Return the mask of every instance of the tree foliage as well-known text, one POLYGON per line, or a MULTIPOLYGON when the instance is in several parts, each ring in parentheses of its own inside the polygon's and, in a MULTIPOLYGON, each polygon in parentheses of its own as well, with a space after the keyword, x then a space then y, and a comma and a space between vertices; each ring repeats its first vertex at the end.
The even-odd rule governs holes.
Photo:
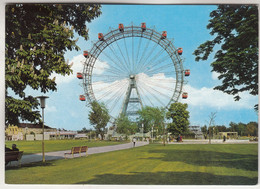
POLYGON ((144 132, 146 133, 150 131, 154 125, 154 130, 158 131, 158 133, 161 133, 162 131, 163 126, 165 117, 165 110, 162 108, 146 106, 137 112, 139 115, 138 121, 140 126, 143 124, 144 126, 144 132))
POLYGON ((115 121, 117 127, 116 128, 116 132, 122 134, 124 134, 126 137, 127 140, 127 136, 128 136, 137 132, 137 124, 133 122, 131 122, 128 118, 128 117, 123 114, 119 114, 121 115, 116 119, 116 123, 115 121))
POLYGON ((66 61, 64 57, 65 52, 69 50, 80 50, 76 44, 77 40, 74 37, 74 30, 87 41, 88 37, 88 30, 86 24, 101 14, 100 10, 101 6, 96 4, 9 4, 6 6, 5 59, 6 98, 5 104, 6 118, 6 124, 18 124, 19 119, 33 122, 41 119, 39 112, 32 110, 38 107, 38 101, 34 97, 25 94, 25 89, 29 87, 35 90, 39 90, 44 93, 57 90, 56 86, 55 77, 50 78, 53 73, 60 74, 64 76, 72 73, 71 66, 66 61), (8 94, 12 91, 17 97, 15 98, 8 94))
POLYGON ((91 125, 93 125, 96 131, 96 133, 101 135, 103 141, 104 136, 106 129, 105 131, 108 122, 109 122, 110 117, 107 109, 104 104, 99 104, 98 102, 94 101, 91 105, 91 110, 89 114, 89 120, 91 125))
POLYGON ((238 135, 243 136, 248 136, 246 135, 253 136, 258 136, 258 123, 254 122, 250 122, 246 124, 240 122, 238 123, 231 122, 229 125, 230 127, 229 126, 229 131, 234 132, 238 132, 238 135))
MULTIPOLYGON (((211 63, 212 71, 219 73, 218 79, 222 81, 222 84, 213 88, 235 96, 233 98, 237 101, 242 97, 238 96, 240 92, 247 91, 252 95, 258 95, 258 56, 259 52, 258 43, 258 7, 255 5, 219 5, 218 8, 210 13, 211 18, 206 28, 211 29, 210 33, 215 39, 209 40, 202 44, 194 51, 195 59, 196 61, 207 60, 210 54, 214 52, 214 47, 220 45, 220 49, 215 53, 214 62, 211 63)), ((256 104, 255 108, 257 108, 256 104)))
POLYGON ((254 136, 258 136, 258 123, 254 122, 251 122, 247 124, 246 127, 246 131, 247 135, 254 136))
POLYGON ((168 131, 172 133, 174 135, 178 135, 188 131, 189 121, 189 111, 187 110, 188 106, 185 102, 184 104, 176 101, 176 103, 172 103, 166 114, 166 118, 172 122, 170 123, 168 123, 167 127, 168 131))

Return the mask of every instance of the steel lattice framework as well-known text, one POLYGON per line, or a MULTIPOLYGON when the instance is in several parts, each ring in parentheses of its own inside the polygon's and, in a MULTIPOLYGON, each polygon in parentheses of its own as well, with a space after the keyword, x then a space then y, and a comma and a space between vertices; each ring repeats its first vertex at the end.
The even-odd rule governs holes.
MULTIPOLYGON (((143 30, 141 26, 130 26, 124 27, 124 31, 120 31, 119 29, 112 29, 107 33, 103 35, 103 40, 99 40, 93 44, 92 48, 89 52, 89 57, 85 60, 84 64, 83 73, 83 84, 84 92, 89 104, 92 102, 97 100, 94 93, 92 84, 92 80, 93 70, 97 61, 104 50, 112 44, 120 40, 128 38, 144 38, 153 42, 159 45, 163 51, 167 52, 168 56, 174 68, 173 72, 175 73, 175 83, 174 90, 167 104, 165 104, 165 109, 172 103, 177 102, 182 92, 183 85, 184 79, 184 71, 182 62, 182 58, 178 55, 177 50, 173 45, 172 41, 167 38, 162 38, 162 34, 150 28, 143 30)), ((112 115, 111 121, 115 120, 112 115)))

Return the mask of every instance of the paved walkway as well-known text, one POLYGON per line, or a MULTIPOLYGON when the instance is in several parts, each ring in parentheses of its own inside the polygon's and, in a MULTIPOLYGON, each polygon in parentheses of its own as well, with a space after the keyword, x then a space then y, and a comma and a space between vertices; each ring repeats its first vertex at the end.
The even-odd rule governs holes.
MULTIPOLYGON (((241 140, 231 139, 227 140, 224 142, 223 143, 223 139, 211 139, 211 144, 244 144, 259 143, 257 142, 251 142, 248 140, 241 140)), ((183 142, 170 142, 167 144, 209 144, 209 139, 199 139, 185 140, 184 138, 183 142)))
MULTIPOLYGON (((94 154, 107 152, 120 150, 132 148, 133 146, 133 144, 131 143, 128 143, 124 144, 114 145, 110 146, 94 147, 89 148, 87 154, 89 155, 94 154)), ((23 155, 21 161, 21 165, 25 164, 42 161, 42 153, 36 153, 38 154, 23 155)), ((48 161, 53 160, 64 159, 64 153, 69 152, 71 151, 69 150, 65 150, 67 151, 46 152, 45 155, 45 160, 48 161)), ((136 142, 136 147, 143 146, 149 144, 148 142, 136 142)), ((18 162, 14 161, 10 164, 9 162, 8 166, 17 166, 18 164, 18 162)), ((80 157, 79 154, 75 154, 73 158, 80 157)), ((72 156, 71 155, 67 155, 67 159, 72 158, 72 156)))

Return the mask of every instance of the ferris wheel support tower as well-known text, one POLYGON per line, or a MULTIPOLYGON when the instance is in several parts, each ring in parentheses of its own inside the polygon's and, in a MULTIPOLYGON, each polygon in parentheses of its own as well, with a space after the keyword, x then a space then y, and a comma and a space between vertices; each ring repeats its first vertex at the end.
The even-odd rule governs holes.
POLYGON ((139 94, 138 89, 136 84, 135 75, 130 75, 129 78, 130 80, 128 88, 126 92, 125 97, 122 108, 120 114, 121 114, 125 115, 129 117, 131 121, 135 121, 135 117, 136 119, 138 109, 140 109, 139 107, 143 108, 143 105, 139 94), (137 97, 134 97, 133 93, 132 93, 134 90, 136 91, 137 97), (131 95, 131 93, 132 94, 132 98, 131 95))

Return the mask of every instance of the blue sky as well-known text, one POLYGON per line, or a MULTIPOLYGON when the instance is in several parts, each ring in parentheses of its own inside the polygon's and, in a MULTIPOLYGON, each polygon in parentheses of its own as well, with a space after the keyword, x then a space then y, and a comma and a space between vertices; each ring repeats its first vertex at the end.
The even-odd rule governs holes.
MULTIPOLYGON (((51 92, 44 94, 50 97, 46 100, 47 106, 45 110, 45 121, 47 125, 57 128, 63 128, 69 130, 79 130, 84 127, 89 128, 94 128, 89 124, 88 117, 90 109, 85 102, 81 102, 78 98, 84 91, 81 85, 81 81, 76 78, 76 73, 83 71, 83 65, 81 61, 85 59, 82 54, 84 50, 90 50, 92 46, 92 41, 96 42, 98 33, 107 33, 110 27, 115 30, 120 22, 129 27, 132 23, 139 26, 141 22, 146 22, 147 27, 151 28, 155 27, 158 32, 167 31, 168 38, 173 38, 174 47, 183 47, 184 69, 191 69, 191 75, 186 79, 187 83, 183 89, 189 93, 188 99, 180 99, 181 102, 189 103, 190 121, 191 125, 198 125, 202 126, 208 123, 210 112, 217 112, 215 122, 215 124, 228 126, 231 121, 238 123, 239 122, 247 123, 251 121, 258 121, 257 113, 253 110, 253 106, 258 103, 258 97, 254 97, 246 93, 241 94, 242 99, 238 102, 233 100, 233 97, 218 91, 212 90, 216 85, 220 84, 216 73, 212 73, 210 65, 213 59, 212 55, 209 60, 201 62, 195 62, 195 58, 192 54, 199 45, 207 40, 212 39, 206 27, 208 23, 210 12, 217 7, 213 5, 118 5, 111 5, 107 4, 102 6, 102 15, 88 24, 89 34, 89 40, 85 41, 80 37, 78 43, 82 51, 71 51, 66 53, 65 58, 74 63, 72 67, 74 74, 67 77, 56 76, 58 92, 51 92)), ((42 94, 38 91, 34 91, 27 89, 28 94, 37 96, 42 94)))

